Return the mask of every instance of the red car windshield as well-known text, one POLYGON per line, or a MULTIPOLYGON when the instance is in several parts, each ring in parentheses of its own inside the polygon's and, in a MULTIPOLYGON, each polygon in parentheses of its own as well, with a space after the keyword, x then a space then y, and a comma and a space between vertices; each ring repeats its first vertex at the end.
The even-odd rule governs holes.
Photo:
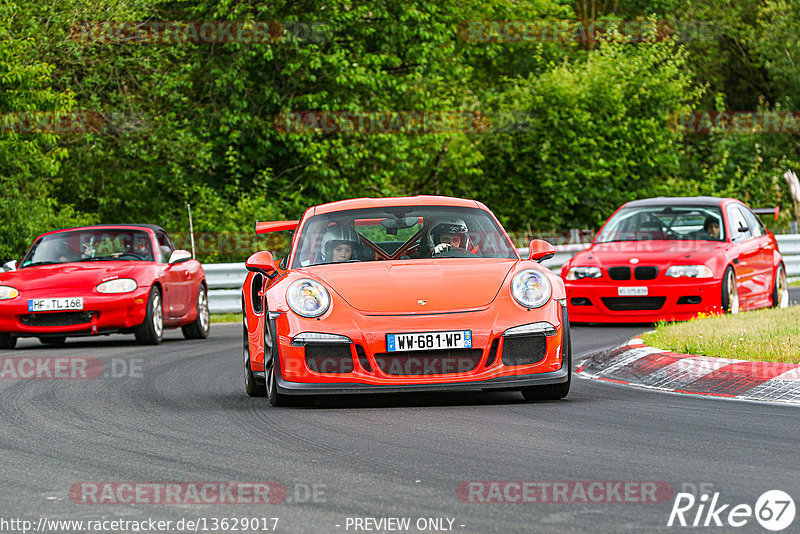
POLYGON ((293 267, 303 267, 331 263, 389 260, 409 260, 427 258, 503 258, 516 259, 517 255, 505 233, 488 213, 483 209, 434 206, 401 206, 388 208, 375 208, 335 212, 311 217, 304 225, 295 250, 293 267))
POLYGON ((21 267, 50 264, 90 261, 117 260, 126 261, 154 261, 154 257, 149 234, 143 231, 124 229, 101 229, 71 230, 41 236, 33 245, 23 260, 21 267))
POLYGON ((622 241, 666 240, 684 240, 725 241, 725 231, 720 208, 716 206, 693 206, 663 205, 657 206, 630 207, 621 209, 610 219, 596 239, 594 243, 604 243, 622 241))

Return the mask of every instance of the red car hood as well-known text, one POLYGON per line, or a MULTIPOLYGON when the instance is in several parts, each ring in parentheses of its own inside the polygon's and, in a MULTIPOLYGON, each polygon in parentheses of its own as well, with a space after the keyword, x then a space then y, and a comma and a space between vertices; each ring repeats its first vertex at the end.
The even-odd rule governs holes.
POLYGON ((493 301, 509 272, 518 260, 500 259, 470 259, 448 258, 447 259, 416 261, 391 261, 329 265, 314 269, 313 273, 324 281, 352 306, 361 311, 379 313, 429 313, 464 310, 484 307, 493 301))
POLYGON ((109 279, 130 277, 136 279, 132 274, 137 268, 128 261, 103 261, 99 262, 71 263, 27 267, 14 271, 0 274, 0 284, 12 286, 21 291, 28 290, 54 289, 63 287, 92 289, 100 283, 109 279))
POLYGON ((664 265, 676 263, 698 262, 703 263, 729 245, 725 242, 682 240, 655 240, 651 241, 624 241, 596 244, 575 256, 572 265, 584 264, 589 265, 628 264, 631 259, 638 258, 638 265, 664 265))

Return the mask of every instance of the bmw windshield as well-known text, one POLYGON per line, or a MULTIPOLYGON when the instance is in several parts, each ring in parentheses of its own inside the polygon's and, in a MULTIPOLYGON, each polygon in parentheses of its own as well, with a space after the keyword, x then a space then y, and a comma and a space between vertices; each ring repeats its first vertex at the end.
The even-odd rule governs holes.
POLYGON ((595 240, 596 243, 603 243, 625 241, 665 240, 682 240, 725 241, 725 231, 720 208, 716 206, 695 206, 663 205, 661 206, 647 206, 622 208, 610 219, 595 240))

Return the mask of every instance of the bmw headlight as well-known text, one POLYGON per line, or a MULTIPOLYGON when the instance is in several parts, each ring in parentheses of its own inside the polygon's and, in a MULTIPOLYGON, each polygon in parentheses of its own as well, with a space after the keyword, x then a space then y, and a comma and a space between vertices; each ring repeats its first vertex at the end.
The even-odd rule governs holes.
POLYGON ((120 278, 101 283, 96 288, 98 292, 108 294, 128 293, 138 288, 137 284, 134 279, 126 278, 120 278))
POLYGON ((0 300, 4 300, 13 298, 19 295, 19 291, 15 288, 10 286, 6 286, 0 285, 0 300))
POLYGON ((287 303, 294 312, 301 316, 311 318, 320 316, 326 312, 330 306, 330 296, 327 290, 319 283, 313 280, 307 279, 302 279, 296 281, 290 285, 287 291, 287 303))
POLYGON ((574 267, 570 268, 566 277, 567 280, 576 280, 586 278, 600 278, 602 275, 601 269, 598 267, 574 267))
POLYGON ((667 269, 665 276, 672 277, 676 277, 709 278, 713 277, 713 271, 707 265, 680 265, 676 266, 673 266, 667 269))
POLYGON ((511 292, 514 298, 523 306, 527 308, 537 308, 543 305, 550 299, 551 293, 551 284, 544 274, 536 270, 530 269, 519 272, 513 277, 511 285, 511 292))

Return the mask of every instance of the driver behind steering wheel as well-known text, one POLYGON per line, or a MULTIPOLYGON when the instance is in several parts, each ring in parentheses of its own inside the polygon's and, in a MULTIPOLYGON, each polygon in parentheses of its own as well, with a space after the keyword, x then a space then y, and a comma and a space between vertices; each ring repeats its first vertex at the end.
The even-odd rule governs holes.
POLYGON ((431 257, 436 257, 447 251, 454 249, 452 248, 466 249, 468 238, 467 234, 468 230, 466 223, 461 219, 452 217, 436 221, 428 234, 428 246, 431 251, 431 257))

